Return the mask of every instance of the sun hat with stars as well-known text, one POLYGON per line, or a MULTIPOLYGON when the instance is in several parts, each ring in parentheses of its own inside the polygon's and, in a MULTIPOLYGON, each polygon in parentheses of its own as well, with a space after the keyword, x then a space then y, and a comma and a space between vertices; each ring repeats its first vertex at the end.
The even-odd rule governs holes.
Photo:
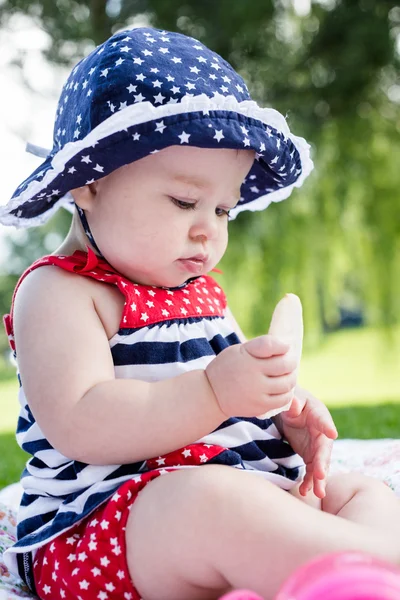
POLYGON ((28 227, 44 223, 60 206, 74 203, 70 191, 101 178, 122 166, 173 145, 184 145, 209 148, 254 149, 255 161, 241 188, 241 198, 236 208, 231 211, 231 218, 243 210, 262 210, 270 204, 287 198, 295 186, 299 188, 313 167, 306 141, 291 134, 285 119, 277 110, 261 107, 251 99, 245 82, 226 61, 195 39, 182 34, 144 27, 119 32, 95 49, 75 66, 62 90, 56 113, 52 151, 48 152, 43 163, 17 188, 8 204, 0 208, 0 223, 20 227, 28 227))

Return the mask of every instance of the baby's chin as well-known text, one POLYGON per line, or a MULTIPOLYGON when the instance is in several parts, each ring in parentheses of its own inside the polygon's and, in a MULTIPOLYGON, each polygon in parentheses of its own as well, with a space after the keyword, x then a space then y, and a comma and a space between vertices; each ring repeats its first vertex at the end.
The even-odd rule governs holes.
POLYGON ((132 276, 131 281, 140 285, 155 287, 160 288, 174 288, 179 287, 183 285, 194 276, 187 274, 186 278, 185 276, 178 277, 169 276, 161 276, 153 275, 146 276, 142 275, 136 277, 132 276))

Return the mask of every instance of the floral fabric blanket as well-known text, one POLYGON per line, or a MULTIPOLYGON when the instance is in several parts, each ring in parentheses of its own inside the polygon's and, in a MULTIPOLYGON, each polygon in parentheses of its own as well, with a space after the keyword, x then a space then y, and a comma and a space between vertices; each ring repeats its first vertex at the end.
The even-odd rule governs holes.
MULTIPOLYGON (((340 440, 334 443, 331 469, 330 473, 347 472, 354 471, 375 477, 385 482, 400 498, 400 440, 391 440, 340 440)), ((16 511, 22 491, 19 484, 14 484, 0 491, 0 600, 14 600, 20 598, 34 598, 22 581, 18 578, 9 573, 2 560, 2 555, 6 548, 14 543, 16 532, 16 511)))

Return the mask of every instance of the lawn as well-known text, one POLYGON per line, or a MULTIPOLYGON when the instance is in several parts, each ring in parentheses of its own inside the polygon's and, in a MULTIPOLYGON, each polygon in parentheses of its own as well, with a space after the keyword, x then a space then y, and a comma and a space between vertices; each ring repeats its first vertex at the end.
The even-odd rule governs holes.
MULTIPOLYGON (((341 437, 346 437, 367 439, 372 438, 400 438, 400 379, 399 375, 400 355, 400 328, 390 343, 379 330, 367 329, 357 330, 342 331, 330 335, 318 351, 306 353, 303 358, 300 377, 300 383, 327 403, 332 413, 341 437)), ((18 415, 17 387, 15 378, 3 374, 0 378, 0 488, 7 484, 18 480, 26 457, 16 444, 13 432, 18 415)))

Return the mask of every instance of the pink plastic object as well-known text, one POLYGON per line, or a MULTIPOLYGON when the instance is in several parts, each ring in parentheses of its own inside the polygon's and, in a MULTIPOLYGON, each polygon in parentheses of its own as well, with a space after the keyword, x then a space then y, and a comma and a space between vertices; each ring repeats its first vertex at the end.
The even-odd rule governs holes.
POLYGON ((282 587, 275 600, 400 600, 400 570, 367 554, 352 552, 345 552, 326 555, 318 558, 301 567, 292 574, 282 587))
POLYGON ((236 590, 234 591, 229 593, 220 598, 219 600, 263 600, 260 596, 256 594, 256 593, 249 590, 236 590))

